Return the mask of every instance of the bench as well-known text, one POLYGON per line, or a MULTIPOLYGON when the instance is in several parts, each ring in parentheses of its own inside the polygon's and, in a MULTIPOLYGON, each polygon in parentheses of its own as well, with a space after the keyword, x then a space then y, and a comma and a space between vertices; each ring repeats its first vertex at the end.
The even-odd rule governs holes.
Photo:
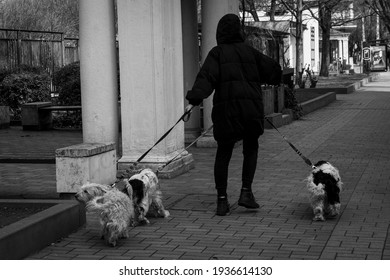
POLYGON ((48 130, 53 128, 52 119, 52 111, 81 111, 81 106, 74 106, 76 105, 68 106, 53 106, 51 102, 33 102, 31 103, 26 103, 22 105, 21 119, 22 121, 23 130, 48 130))
POLYGON ((72 106, 51 106, 39 108, 39 110, 50 111, 81 111, 81 106, 74 105, 72 106))

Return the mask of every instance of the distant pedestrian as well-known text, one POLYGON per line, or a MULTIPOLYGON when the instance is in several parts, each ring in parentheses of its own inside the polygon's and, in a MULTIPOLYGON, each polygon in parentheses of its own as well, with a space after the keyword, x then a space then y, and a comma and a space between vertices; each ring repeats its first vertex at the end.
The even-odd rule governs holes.
POLYGON ((244 157, 242 171, 242 180, 241 193, 238 201, 238 205, 254 209, 259 208, 259 204, 255 200, 252 191, 252 184, 257 165, 258 149, 258 137, 264 133, 264 109, 261 90, 261 84, 280 85, 282 74, 280 65, 272 59, 256 50, 244 42, 244 34, 241 28, 241 24, 238 16, 234 14, 226 14, 218 23, 216 36, 217 44, 208 54, 197 76, 192 89, 186 95, 190 105, 185 110, 189 110, 194 106, 200 105, 201 101, 210 96, 214 91, 212 115, 214 137, 218 145, 215 161, 214 170, 215 185, 217 192, 217 215, 223 216, 230 212, 227 194, 228 168, 234 146, 237 141, 243 140, 243 153, 244 157))

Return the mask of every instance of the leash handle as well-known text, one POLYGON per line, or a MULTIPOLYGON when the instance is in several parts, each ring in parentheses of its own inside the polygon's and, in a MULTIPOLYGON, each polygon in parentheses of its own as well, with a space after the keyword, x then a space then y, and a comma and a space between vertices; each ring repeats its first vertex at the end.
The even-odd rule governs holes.
POLYGON ((289 145, 304 161, 304 162, 312 168, 316 168, 315 167, 310 160, 306 157, 290 142, 278 129, 266 116, 265 118, 270 125, 276 130, 289 145))
POLYGON ((190 118, 192 111, 194 107, 194 106, 190 104, 185 108, 185 112, 183 116, 182 117, 183 122, 187 122, 190 118))

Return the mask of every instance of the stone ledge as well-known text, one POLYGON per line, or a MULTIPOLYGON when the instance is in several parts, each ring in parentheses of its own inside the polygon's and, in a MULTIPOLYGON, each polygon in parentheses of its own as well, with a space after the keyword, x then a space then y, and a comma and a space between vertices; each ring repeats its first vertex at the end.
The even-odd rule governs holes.
POLYGON ((336 100, 336 93, 334 92, 329 92, 327 93, 322 95, 318 97, 307 101, 300 104, 302 108, 304 116, 305 115, 318 109, 328 105, 329 104, 336 100))
POLYGON ((62 196, 68 193, 74 193, 78 192, 81 186, 86 183, 89 182, 104 184, 110 184, 114 183, 116 178, 117 162, 115 144, 110 142, 108 143, 83 143, 59 149, 56 150, 56 180, 57 192, 62 196))
POLYGON ((267 129, 273 129, 273 126, 268 122, 270 122, 277 128, 283 126, 283 118, 282 113, 273 113, 265 116, 266 119, 264 121, 264 128, 267 129))
POLYGON ((4 199, 0 199, 0 204, 6 205, 23 206, 32 206, 47 205, 51 207, 0 229, 0 259, 7 260, 15 260, 22 259, 38 251, 75 231, 85 224, 86 219, 84 206, 76 201, 64 200, 54 200, 4 199))
POLYGON ((88 157, 99 154, 114 150, 115 148, 115 143, 80 143, 82 144, 78 144, 58 149, 55 152, 56 157, 69 157, 73 158, 88 157))

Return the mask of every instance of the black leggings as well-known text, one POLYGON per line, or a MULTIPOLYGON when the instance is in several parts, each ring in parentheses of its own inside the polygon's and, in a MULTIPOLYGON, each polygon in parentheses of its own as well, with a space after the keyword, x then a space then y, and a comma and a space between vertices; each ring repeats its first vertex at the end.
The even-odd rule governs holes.
MULTIPOLYGON (((214 169, 214 173, 215 185, 219 195, 224 193, 226 194, 228 175, 228 170, 229 164, 232 154, 235 142, 218 142, 218 146, 215 161, 214 169)), ((257 165, 258 149, 259 147, 257 138, 243 138, 243 155, 244 157, 242 171, 242 187, 245 188, 251 189, 252 184, 257 165)))

